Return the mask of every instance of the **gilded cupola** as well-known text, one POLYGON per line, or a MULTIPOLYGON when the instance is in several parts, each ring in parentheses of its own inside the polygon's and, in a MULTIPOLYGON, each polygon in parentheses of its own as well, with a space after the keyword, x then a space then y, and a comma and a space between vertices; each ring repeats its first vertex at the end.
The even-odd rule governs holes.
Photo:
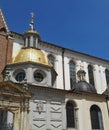
POLYGON ((20 63, 31 62, 41 64, 43 65, 52 66, 47 57, 40 49, 34 48, 23 48, 16 54, 17 55, 13 57, 11 63, 12 64, 20 63))
POLYGON ((10 64, 23 63, 28 62, 32 62, 44 65, 51 66, 52 66, 47 57, 39 48, 38 50, 38 43, 40 39, 40 36, 38 32, 34 30, 34 15, 32 12, 31 14, 30 29, 24 33, 24 46, 12 59, 10 64))
POLYGON ((3 73, 4 81, 10 80, 16 83, 22 83, 27 82, 27 83, 40 86, 51 87, 55 82, 57 74, 52 66, 52 65, 49 60, 44 51, 43 51, 38 48, 38 44, 40 41, 40 36, 38 32, 34 30, 34 15, 32 12, 31 15, 30 29, 24 33, 24 47, 23 47, 18 51, 16 55, 14 55, 10 62, 6 67, 3 73))

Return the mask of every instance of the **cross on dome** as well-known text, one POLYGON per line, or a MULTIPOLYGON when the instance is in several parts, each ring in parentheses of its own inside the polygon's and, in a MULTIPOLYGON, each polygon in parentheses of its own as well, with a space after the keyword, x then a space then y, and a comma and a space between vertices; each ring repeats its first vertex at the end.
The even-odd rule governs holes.
POLYGON ((34 30, 34 13, 32 12, 30 13, 31 15, 30 28, 32 30, 34 30))

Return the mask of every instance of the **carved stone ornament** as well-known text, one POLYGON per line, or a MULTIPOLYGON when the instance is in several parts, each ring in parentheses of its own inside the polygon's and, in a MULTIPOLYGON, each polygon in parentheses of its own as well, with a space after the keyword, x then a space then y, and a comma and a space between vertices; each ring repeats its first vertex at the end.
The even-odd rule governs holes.
POLYGON ((43 111, 43 102, 41 101, 39 101, 36 106, 36 110, 40 113, 39 114, 43 111))

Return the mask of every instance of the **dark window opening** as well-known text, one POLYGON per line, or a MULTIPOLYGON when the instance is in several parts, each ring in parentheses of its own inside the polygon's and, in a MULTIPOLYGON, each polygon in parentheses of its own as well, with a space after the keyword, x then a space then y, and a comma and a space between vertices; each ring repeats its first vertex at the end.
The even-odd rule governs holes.
POLYGON ((67 127, 70 128, 75 128, 75 112, 73 103, 69 102, 68 101, 66 107, 67 121, 67 127))
POLYGON ((89 83, 93 85, 94 87, 94 77, 93 72, 93 68, 90 64, 88 67, 89 80, 89 83))
POLYGON ((72 61, 71 60, 69 64, 70 74, 70 85, 72 90, 72 87, 74 87, 76 83, 76 72, 75 63, 72 61))

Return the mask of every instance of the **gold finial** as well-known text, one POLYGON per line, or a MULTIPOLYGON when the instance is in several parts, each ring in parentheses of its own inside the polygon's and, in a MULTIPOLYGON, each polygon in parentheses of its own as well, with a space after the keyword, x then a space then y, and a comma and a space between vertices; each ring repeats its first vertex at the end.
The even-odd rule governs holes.
POLYGON ((30 13, 31 15, 30 28, 32 30, 34 30, 34 13, 32 12, 30 13))

